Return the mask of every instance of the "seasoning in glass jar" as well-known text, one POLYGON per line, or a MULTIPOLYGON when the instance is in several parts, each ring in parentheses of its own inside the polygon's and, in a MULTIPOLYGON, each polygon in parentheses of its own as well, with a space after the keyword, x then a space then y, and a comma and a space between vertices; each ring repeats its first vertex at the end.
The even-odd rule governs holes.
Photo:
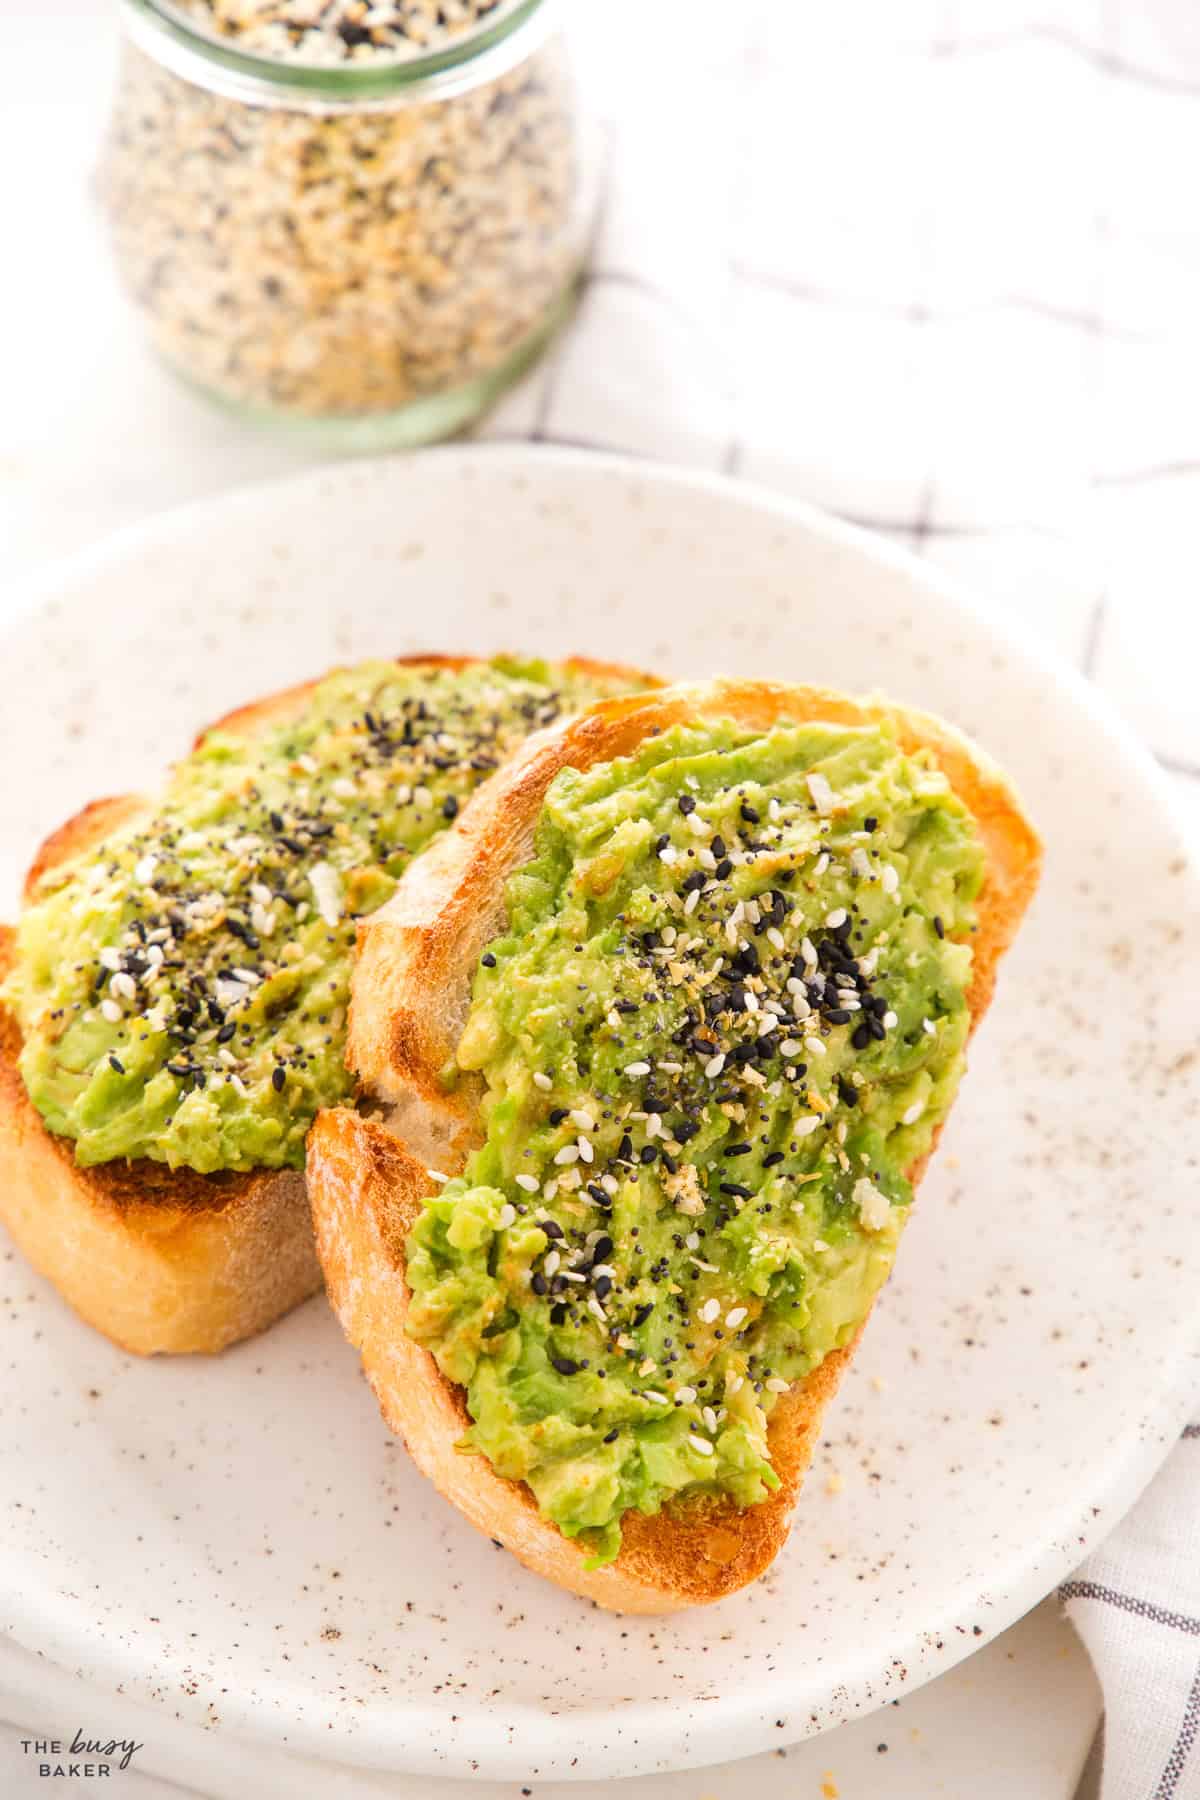
POLYGON ((100 170, 100 189, 120 274, 162 356, 191 383, 247 414, 299 423, 331 445, 353 448, 425 442, 459 430, 478 416, 529 363, 567 313, 583 257, 588 208, 580 125, 566 51, 552 21, 553 0, 440 0, 123 0, 126 29, 116 100, 100 170))

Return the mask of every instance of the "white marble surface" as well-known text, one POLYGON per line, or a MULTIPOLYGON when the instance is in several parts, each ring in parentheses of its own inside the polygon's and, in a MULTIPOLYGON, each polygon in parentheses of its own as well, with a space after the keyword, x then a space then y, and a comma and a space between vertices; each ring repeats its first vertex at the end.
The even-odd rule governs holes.
MULTIPOLYGON (((91 157, 103 114, 112 44, 110 10, 95 0, 60 0, 51 10, 19 5, 0 10, 0 65, 53 68, 55 77, 9 88, 0 117, 0 166, 5 172, 8 242, 20 246, 0 287, 0 317, 6 349, 5 404, 0 411, 0 624, 18 600, 21 580, 57 558, 157 509, 293 470, 302 462, 297 451, 242 432, 174 386, 150 358, 110 279, 88 193, 91 157)), ((1097 1692, 1086 1660, 1052 1600, 966 1665, 896 1707, 781 1755, 707 1771, 620 1784, 627 1800, 807 1800, 971 1796, 978 1800, 1071 1800, 1098 1716, 1097 1692)), ((104 1789, 139 1800, 177 1795, 395 1796, 397 1800, 507 1800, 521 1788, 380 1778, 282 1760, 214 1733, 201 1739, 168 1716, 91 1698, 66 1676, 8 1646, 0 1657, 0 1790, 6 1795, 45 1794, 36 1754, 24 1754, 20 1740, 45 1735, 69 1738, 75 1729, 144 1740, 131 1768, 104 1789)), ((600 1787, 538 1784, 537 1800, 596 1795, 600 1787)))

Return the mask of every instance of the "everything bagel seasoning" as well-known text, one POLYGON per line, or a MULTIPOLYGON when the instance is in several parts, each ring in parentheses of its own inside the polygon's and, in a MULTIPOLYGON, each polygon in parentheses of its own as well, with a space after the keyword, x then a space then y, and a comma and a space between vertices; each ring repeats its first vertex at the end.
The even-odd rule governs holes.
POLYGON ((469 43, 471 32, 502 18, 510 8, 479 0, 449 6, 336 4, 185 0, 166 11, 186 23, 195 46, 186 77, 153 55, 153 32, 126 46, 99 183, 120 277, 165 361, 203 390, 253 413, 338 421, 408 417, 406 442, 454 429, 483 407, 562 313, 583 253, 583 210, 574 90, 559 39, 539 40, 527 55, 475 81, 465 75, 451 88, 399 78, 429 51, 469 43), (264 81, 251 102, 207 80, 206 61, 219 47, 296 71, 319 84, 300 93, 264 81), (369 67, 397 71, 397 90, 358 105, 333 87, 369 67))

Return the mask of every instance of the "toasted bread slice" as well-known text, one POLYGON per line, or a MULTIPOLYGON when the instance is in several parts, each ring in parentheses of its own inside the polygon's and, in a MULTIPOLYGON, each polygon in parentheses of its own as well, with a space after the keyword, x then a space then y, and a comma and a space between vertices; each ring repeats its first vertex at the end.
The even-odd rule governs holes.
MULTIPOLYGON (((291 1169, 202 1174, 143 1159, 79 1167, 71 1141, 48 1132, 26 1092, 18 1067, 22 1037, 16 1019, 0 1006, 0 1218, 36 1268, 51 1279, 82 1317, 130 1352, 215 1352, 266 1327, 322 1286, 303 1174, 291 1169)), ((87 851, 114 831, 153 811, 154 800, 130 796, 94 802, 54 833, 38 851, 24 886, 27 901, 46 871, 87 851)), ((302 710, 315 681, 274 694, 224 716, 212 729, 249 737, 302 710)), ((651 678, 611 665, 573 658, 563 665, 581 675, 647 685, 651 678)), ((429 655, 396 659, 406 665, 463 669, 479 659, 429 655)), ((0 981, 14 961, 14 932, 0 925, 0 981)))
MULTIPOLYGON (((455 1174, 481 1134, 478 1121, 479 1077, 467 1077, 449 1097, 438 1077, 457 1047, 479 954, 505 925, 504 880, 530 855, 534 828, 547 787, 564 766, 579 769, 633 753, 650 736, 680 723, 724 719, 766 730, 782 718, 840 723, 891 722, 905 751, 929 750, 976 821, 987 855, 968 1001, 974 1027, 990 1000, 999 958, 1011 941, 1038 881, 1041 847, 1005 777, 968 739, 933 717, 877 700, 855 700, 822 689, 716 682, 603 703, 564 727, 533 738, 407 875, 388 905, 362 924, 353 983, 348 1055, 367 1092, 392 1108, 384 1123, 344 1108, 320 1114, 308 1139, 308 1176, 318 1244, 329 1294, 393 1428, 403 1436, 417 1464, 481 1531, 502 1542, 528 1567, 601 1605, 628 1612, 666 1612, 726 1596, 760 1574, 784 1541, 825 1408, 858 1341, 832 1353, 808 1378, 781 1395, 770 1417, 769 1449, 781 1486, 761 1504, 741 1510, 728 1498, 683 1498, 655 1516, 624 1514, 620 1555, 609 1565, 588 1570, 585 1551, 542 1516, 528 1487, 497 1475, 486 1458, 455 1449, 469 1421, 462 1390, 445 1381, 432 1355, 406 1335, 405 1239, 432 1187, 428 1169, 455 1174)), ((906 1171, 915 1184, 924 1165, 906 1171)))

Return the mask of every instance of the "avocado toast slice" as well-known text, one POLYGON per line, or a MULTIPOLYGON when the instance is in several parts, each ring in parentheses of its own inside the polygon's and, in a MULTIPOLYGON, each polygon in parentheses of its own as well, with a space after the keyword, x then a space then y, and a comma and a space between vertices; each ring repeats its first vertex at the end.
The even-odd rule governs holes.
POLYGON ((361 928, 353 982, 348 1058, 382 1117, 343 1107, 320 1114, 309 1140, 309 1188, 328 1291, 389 1419, 423 1470, 475 1525, 562 1586, 618 1610, 657 1612, 721 1598, 761 1573, 782 1545, 823 1412, 862 1330, 962 1072, 965 1048, 1037 882, 1041 848, 1003 774, 960 734, 927 714, 811 688, 721 682, 608 702, 529 743, 361 928))
POLYGON ((431 656, 358 665, 241 708, 203 733, 160 797, 97 801, 47 840, 28 875, 20 925, 0 930, 0 1216, 25 1252, 88 1321, 134 1352, 216 1350, 262 1328, 320 1287, 303 1174, 304 1136, 317 1108, 354 1091, 344 1065, 345 1003, 355 919, 387 899, 402 871, 528 734, 599 696, 648 683, 637 673, 576 659, 564 664, 431 656))

